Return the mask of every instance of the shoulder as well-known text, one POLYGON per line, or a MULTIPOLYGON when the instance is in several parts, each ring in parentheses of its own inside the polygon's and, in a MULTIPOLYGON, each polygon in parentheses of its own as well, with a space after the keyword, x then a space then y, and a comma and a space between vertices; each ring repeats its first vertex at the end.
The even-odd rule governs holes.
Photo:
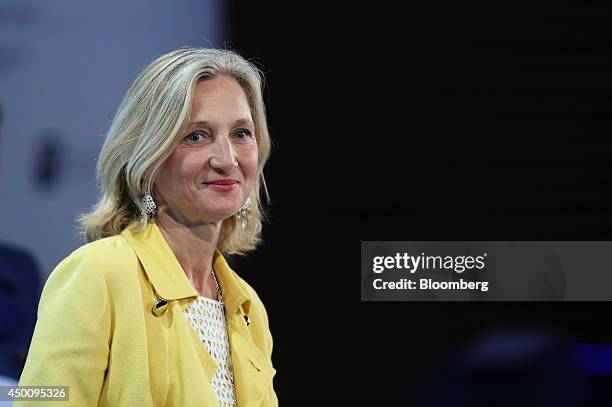
POLYGON ((83 283, 98 283, 111 284, 118 279, 123 279, 127 275, 126 270, 137 270, 139 265, 137 257, 130 245, 122 235, 115 235, 82 245, 61 261, 49 276, 49 280, 77 280, 83 283))
POLYGON ((61 263, 87 260, 89 261, 105 263, 117 260, 117 255, 121 258, 133 256, 134 253, 129 244, 123 236, 119 235, 108 237, 85 244, 76 249, 61 262, 61 263))

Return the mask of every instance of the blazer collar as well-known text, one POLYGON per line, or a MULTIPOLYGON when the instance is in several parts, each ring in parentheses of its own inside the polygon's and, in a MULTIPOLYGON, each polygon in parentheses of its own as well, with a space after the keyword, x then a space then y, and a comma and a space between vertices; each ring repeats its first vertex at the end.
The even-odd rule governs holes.
MULTIPOLYGON (((142 231, 138 232, 139 221, 135 221, 125 228, 121 233, 131 246, 139 259, 150 282, 158 295, 162 298, 168 300, 177 300, 191 297, 196 298, 199 294, 188 279, 176 257, 164 238, 156 223, 150 221, 142 231)), ((240 282, 239 278, 229 266, 221 252, 216 248, 213 258, 213 266, 220 284, 228 315, 234 316, 240 306, 247 315, 250 307, 250 297, 240 282)))

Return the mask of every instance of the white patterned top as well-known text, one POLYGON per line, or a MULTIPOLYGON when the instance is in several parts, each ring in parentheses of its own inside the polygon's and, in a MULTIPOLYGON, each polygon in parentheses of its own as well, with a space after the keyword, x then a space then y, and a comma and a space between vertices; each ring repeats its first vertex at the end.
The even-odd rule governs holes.
POLYGON ((185 311, 186 318, 196 332, 210 354, 219 367, 211 381, 212 388, 221 407, 231 407, 235 406, 235 392, 231 356, 229 352, 230 346, 228 338, 224 313, 224 305, 220 302, 200 295, 185 311))

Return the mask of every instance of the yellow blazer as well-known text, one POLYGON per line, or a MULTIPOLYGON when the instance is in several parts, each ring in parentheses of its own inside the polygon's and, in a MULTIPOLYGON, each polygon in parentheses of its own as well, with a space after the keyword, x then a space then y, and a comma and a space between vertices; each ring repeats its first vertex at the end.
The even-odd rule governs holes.
MULTIPOLYGON (((142 233, 135 233, 132 224, 120 234, 84 245, 63 260, 48 277, 40 300, 37 323, 25 366, 19 382, 19 386, 69 386, 69 403, 54 402, 53 406, 214 406, 218 405, 210 383, 217 367, 212 357, 182 313, 198 296, 157 226, 151 222, 142 233), (157 317, 152 310, 157 298, 167 299, 168 304, 163 313, 157 317)), ((217 250, 214 256, 214 268, 223 291, 238 407, 277 406, 278 402, 273 386, 274 369, 271 362, 272 342, 266 310, 255 291, 229 267, 221 253, 217 250)), ((15 402, 14 406, 25 405, 39 406, 40 402, 15 402)))

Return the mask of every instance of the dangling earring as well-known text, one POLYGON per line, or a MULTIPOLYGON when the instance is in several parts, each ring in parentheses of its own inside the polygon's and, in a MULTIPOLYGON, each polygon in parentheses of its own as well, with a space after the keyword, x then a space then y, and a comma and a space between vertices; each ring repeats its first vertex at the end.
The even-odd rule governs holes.
POLYGON ((251 207, 252 209, 250 197, 249 199, 248 197, 247 199, 243 204, 237 214, 237 219, 242 221, 241 222, 241 227, 245 230, 249 219, 251 218, 251 207))
POLYGON ((143 196, 142 201, 145 207, 147 216, 148 218, 152 218, 155 217, 156 209, 157 207, 154 201, 152 196, 148 193, 143 196))

